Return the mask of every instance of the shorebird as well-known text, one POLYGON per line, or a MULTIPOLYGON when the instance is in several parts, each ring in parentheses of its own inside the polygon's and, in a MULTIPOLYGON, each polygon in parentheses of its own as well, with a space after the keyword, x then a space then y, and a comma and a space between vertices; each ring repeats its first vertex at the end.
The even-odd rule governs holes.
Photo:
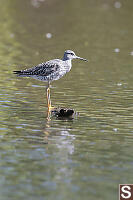
POLYGON ((78 56, 71 50, 66 50, 62 59, 56 59, 50 60, 46 62, 40 64, 31 68, 19 71, 14 71, 14 73, 21 77, 31 77, 38 80, 43 81, 44 81, 48 82, 47 89, 47 97, 48 111, 49 111, 53 108, 51 107, 50 92, 50 82, 60 79, 63 76, 68 72, 71 70, 72 65, 71 61, 74 59, 78 59, 82 60, 87 61, 87 59, 82 58, 78 56))

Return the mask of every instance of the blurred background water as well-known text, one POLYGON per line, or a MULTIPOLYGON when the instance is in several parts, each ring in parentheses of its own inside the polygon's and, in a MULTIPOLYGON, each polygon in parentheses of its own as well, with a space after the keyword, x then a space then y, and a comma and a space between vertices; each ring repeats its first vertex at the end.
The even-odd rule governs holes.
POLYGON ((42 200, 46 199, 53 200, 77 200, 82 199, 101 200, 106 199, 110 200, 118 198, 118 183, 133 183, 133 88, 133 25, 132 20, 133 14, 132 10, 133 4, 132 0, 83 0, 4 0, 0 0, 0 88, 0 200, 12 200, 25 199, 32 200, 37 199, 42 200), (24 69, 54 58, 62 58, 65 49, 70 49, 74 50, 76 54, 89 60, 89 62, 85 63, 81 61, 73 61, 73 66, 71 72, 58 81, 53 82, 51 94, 53 105, 73 108, 81 114, 74 119, 69 121, 53 119, 47 122, 47 116, 46 93, 45 83, 33 79, 25 78, 17 78, 11 71, 24 69))

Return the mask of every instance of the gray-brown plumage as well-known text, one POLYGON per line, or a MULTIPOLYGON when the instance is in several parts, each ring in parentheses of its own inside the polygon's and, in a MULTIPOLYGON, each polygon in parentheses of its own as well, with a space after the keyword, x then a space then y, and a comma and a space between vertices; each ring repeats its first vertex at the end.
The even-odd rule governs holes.
POLYGON ((43 63, 31 68, 19 71, 15 71, 13 72, 19 76, 24 77, 31 77, 42 81, 46 81, 50 82, 54 80, 58 80, 60 78, 68 72, 69 72, 72 66, 71 61, 73 59, 80 59, 86 61, 88 60, 81 58, 77 56, 76 56, 74 52, 70 50, 66 50, 68 51, 65 51, 64 56, 62 60, 60 59, 56 59, 48 61, 44 63, 43 63))

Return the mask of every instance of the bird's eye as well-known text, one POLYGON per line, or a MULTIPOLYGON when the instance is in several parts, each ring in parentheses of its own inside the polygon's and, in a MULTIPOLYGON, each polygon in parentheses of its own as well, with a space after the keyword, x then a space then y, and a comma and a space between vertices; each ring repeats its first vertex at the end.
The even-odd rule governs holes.
POLYGON ((71 53, 69 54, 73 55, 75 54, 71 53))

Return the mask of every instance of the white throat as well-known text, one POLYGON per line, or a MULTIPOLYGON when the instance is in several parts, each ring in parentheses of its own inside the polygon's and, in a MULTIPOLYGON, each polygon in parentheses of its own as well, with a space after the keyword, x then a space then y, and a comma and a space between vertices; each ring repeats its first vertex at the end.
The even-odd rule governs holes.
POLYGON ((72 66, 72 62, 71 61, 73 60, 69 59, 64 61, 65 63, 65 65, 64 65, 67 71, 68 72, 69 72, 72 66))

